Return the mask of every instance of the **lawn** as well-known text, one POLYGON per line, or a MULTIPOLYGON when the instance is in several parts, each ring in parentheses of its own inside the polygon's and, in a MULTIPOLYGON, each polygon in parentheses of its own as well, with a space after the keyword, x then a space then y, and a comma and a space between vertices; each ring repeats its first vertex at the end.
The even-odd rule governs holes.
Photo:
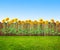
POLYGON ((0 50, 60 50, 60 36, 0 36, 0 50))

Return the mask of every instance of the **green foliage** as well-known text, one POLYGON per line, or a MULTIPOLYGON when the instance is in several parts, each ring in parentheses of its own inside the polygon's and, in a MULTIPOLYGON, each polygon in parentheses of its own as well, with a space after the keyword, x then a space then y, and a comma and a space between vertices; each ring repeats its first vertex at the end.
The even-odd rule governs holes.
POLYGON ((41 24, 36 26, 33 25, 33 27, 31 27, 31 30, 30 27, 27 27, 27 26, 29 26, 29 25, 25 26, 24 25, 16 25, 16 23, 11 24, 8 28, 7 23, 2 24, 5 26, 1 30, 5 34, 9 34, 12 33, 12 34, 17 34, 17 35, 19 34, 22 33, 22 34, 43 34, 44 33, 44 34, 51 34, 54 35, 54 34, 58 34, 59 32, 58 32, 58 28, 56 27, 56 31, 54 30, 54 24, 52 23, 50 25, 52 26, 49 29, 48 24, 45 24, 45 26, 41 24), (23 27, 26 27, 26 28, 23 28, 23 27), (16 27, 16 26, 18 26, 16 27), (18 28, 17 28, 18 27, 18 28))

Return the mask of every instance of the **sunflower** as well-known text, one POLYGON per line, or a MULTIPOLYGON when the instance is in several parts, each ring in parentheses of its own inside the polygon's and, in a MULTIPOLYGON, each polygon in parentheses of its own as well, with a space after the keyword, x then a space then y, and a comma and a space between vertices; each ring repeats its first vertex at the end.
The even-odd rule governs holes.
POLYGON ((5 21, 5 19, 3 19, 2 22, 3 24, 5 21))
POLYGON ((48 24, 48 21, 45 21, 45 24, 48 24))
POLYGON ((21 24, 24 24, 26 22, 22 21, 21 20, 21 24))
POLYGON ((14 23, 14 19, 13 18, 10 22, 10 23, 14 23))
POLYGON ((21 24, 21 21, 19 19, 18 24, 21 24))
POLYGON ((34 24, 38 24, 37 20, 34 20, 33 24, 34 22, 34 24))
POLYGON ((40 19, 40 21, 43 21, 43 19, 40 19))
POLYGON ((27 22, 33 22, 31 20, 27 20, 27 22))
POLYGON ((4 19, 7 21, 9 21, 9 18, 4 19))
POLYGON ((19 20, 16 18, 15 17, 14 22, 17 22, 19 20))
POLYGON ((45 21, 43 21, 43 24, 45 24, 45 21))
POLYGON ((43 24, 43 19, 40 19, 39 23, 40 21, 40 24, 43 24))
POLYGON ((25 23, 28 23, 30 21, 26 20, 25 23))
POLYGON ((52 20, 49 22, 54 23, 54 19, 50 19, 52 20))
POLYGON ((59 25, 59 21, 56 21, 56 25, 59 25))
POLYGON ((43 24, 43 21, 38 22, 41 24, 43 24))

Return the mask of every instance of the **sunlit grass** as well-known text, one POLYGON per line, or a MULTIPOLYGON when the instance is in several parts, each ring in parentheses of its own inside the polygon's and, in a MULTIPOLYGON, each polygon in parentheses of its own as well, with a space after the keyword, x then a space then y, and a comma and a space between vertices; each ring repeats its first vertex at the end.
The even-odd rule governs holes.
POLYGON ((58 36, 0 36, 0 50, 60 50, 60 37, 58 36))

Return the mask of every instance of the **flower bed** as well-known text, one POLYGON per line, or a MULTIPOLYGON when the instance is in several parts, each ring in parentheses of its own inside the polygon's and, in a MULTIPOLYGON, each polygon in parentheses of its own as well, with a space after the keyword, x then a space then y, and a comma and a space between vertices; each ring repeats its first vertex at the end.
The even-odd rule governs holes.
POLYGON ((13 36, 50 36, 54 35, 52 36, 56 35, 60 35, 60 22, 58 21, 55 22, 54 19, 51 19, 51 21, 46 21, 48 20, 44 21, 43 19, 38 20, 40 21, 34 20, 35 21, 29 20, 27 20, 23 21, 19 20, 16 18, 11 20, 8 18, 4 19, 3 19, 1 23, 0 21, 0 35, 13 36))

